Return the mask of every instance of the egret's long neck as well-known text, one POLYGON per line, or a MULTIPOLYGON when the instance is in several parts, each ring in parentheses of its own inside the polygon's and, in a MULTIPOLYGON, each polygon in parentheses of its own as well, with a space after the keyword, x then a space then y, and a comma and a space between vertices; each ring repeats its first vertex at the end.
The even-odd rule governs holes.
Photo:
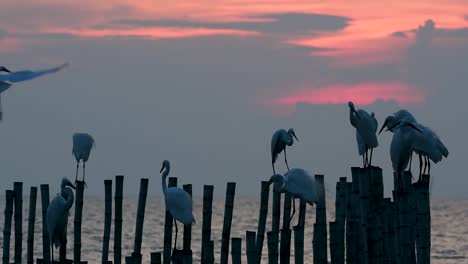
POLYGON ((166 179, 169 174, 170 170, 170 167, 166 167, 163 173, 162 178, 162 187, 164 195, 165 195, 167 190, 166 179))
POLYGON ((65 210, 67 210, 68 211, 72 206, 74 202, 74 196, 73 192, 70 188, 66 187, 62 189, 62 194, 61 194, 65 199, 66 201, 65 206, 65 210))

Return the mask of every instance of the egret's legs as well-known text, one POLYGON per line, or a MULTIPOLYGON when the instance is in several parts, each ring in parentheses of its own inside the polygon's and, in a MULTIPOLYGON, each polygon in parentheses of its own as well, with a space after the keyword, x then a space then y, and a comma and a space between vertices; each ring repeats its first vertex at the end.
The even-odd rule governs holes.
POLYGON ((423 174, 426 174, 427 166, 427 158, 428 157, 424 156, 424 163, 423 174))
POLYGON ((370 157, 368 165, 370 168, 371 166, 372 162, 371 164, 372 160, 373 152, 373 148, 371 148, 370 151, 370 157))
POLYGON ((176 232, 175 233, 175 239, 174 246, 171 258, 173 260, 175 256, 175 252, 177 247, 177 240, 178 230, 177 223, 175 219, 176 218, 173 218, 176 232))
POLYGON ((83 182, 86 188, 87 188, 87 186, 85 180, 85 164, 87 163, 83 162, 83 182))
POLYGON ((76 186, 76 182, 79 181, 77 179, 79 167, 79 161, 77 161, 76 171, 75 184, 76 186))
POLYGON ((413 153, 412 151, 410 155, 409 168, 410 173, 411 171, 412 163, 412 159, 413 153))
POLYGON ((288 172, 289 170, 289 168, 287 160, 286 151, 286 147, 284 150, 284 155, 285 161, 287 168, 288 172))
MULTIPOLYGON (((54 263, 54 253, 53 255, 54 249, 53 251, 54 246, 52 242, 51 244, 52 256, 52 262, 50 263, 54 263)), ((52 239, 51 237, 50 239, 52 239)))
POLYGON ((275 172, 274 162, 272 162, 273 174, 277 174, 275 172))
POLYGON ((429 157, 426 156, 427 160, 427 165, 428 169, 427 174, 430 175, 430 170, 431 166, 429 157))
POLYGON ((295 199, 296 198, 292 197, 293 206, 293 210, 289 220, 289 226, 290 224, 290 223, 295 213, 295 199))
POLYGON ((419 155, 419 160, 420 166, 419 164, 420 169, 419 176, 419 181, 421 180, 423 172, 422 170, 423 166, 423 163, 421 154, 417 154, 419 155))

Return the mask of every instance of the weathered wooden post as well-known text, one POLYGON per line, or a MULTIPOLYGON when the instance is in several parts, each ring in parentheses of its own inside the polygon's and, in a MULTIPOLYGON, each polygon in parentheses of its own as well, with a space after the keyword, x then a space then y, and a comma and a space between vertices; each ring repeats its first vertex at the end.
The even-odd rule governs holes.
POLYGON ((163 263, 161 261, 161 252, 153 252, 151 253, 150 254, 150 264, 159 264, 163 263))
POLYGON ((38 187, 31 187, 30 192, 29 212, 28 225, 27 249, 27 263, 30 264, 34 263, 34 257, 33 259, 34 251, 34 232, 35 228, 36 210, 37 188, 38 187))
POLYGON ((123 186, 124 176, 120 175, 116 177, 115 202, 115 206, 114 227, 114 264, 121 264, 122 258, 121 252, 122 230, 123 219, 122 216, 123 192, 123 186))
POLYGON ((50 245, 49 235, 47 227, 47 210, 49 203, 49 185, 45 184, 41 184, 40 187, 41 191, 42 213, 42 233, 43 255, 43 260, 45 264, 49 264, 50 262, 50 245))
POLYGON ((105 212, 104 231, 103 238, 102 259, 102 263, 105 264, 108 262, 108 257, 109 245, 111 228, 112 212, 112 180, 104 180, 105 192, 105 212))
POLYGON ((383 248, 381 231, 382 229, 380 221, 381 208, 383 196, 383 191, 382 170, 377 167, 371 167, 361 171, 361 177, 368 179, 360 182, 366 183, 367 201, 366 213, 367 217, 367 231, 368 263, 382 263, 383 248))
POLYGON ((258 263, 258 261, 256 249, 256 232, 252 231, 246 231, 246 247, 247 263, 250 264, 254 264, 258 263))
POLYGON ((74 263, 81 263, 81 232, 82 216, 82 212, 84 200, 84 182, 82 181, 77 181, 76 184, 76 189, 77 187, 76 194, 75 208, 74 223, 74 263))
POLYGON ((148 182, 149 182, 148 178, 142 178, 140 182, 140 187, 138 203, 136 224, 135 231, 134 249, 132 255, 133 259, 133 263, 137 264, 141 264, 142 258, 141 252, 142 236, 144 223, 145 209, 147 197, 148 186, 148 182))
POLYGON ((242 242, 242 238, 234 237, 231 240, 231 247, 232 263, 235 264, 241 264, 241 252, 242 242))
MULTIPOLYGON (((344 264, 345 243, 344 242, 345 229, 345 225, 347 205, 347 181, 346 177, 340 177, 339 181, 336 185, 336 196, 335 205, 336 215, 335 219, 336 225, 336 251, 334 257, 337 263, 344 264)), ((333 256, 333 254, 330 255, 333 256)))
MULTIPOLYGON (((191 248, 192 224, 188 225, 184 225, 183 238, 183 253, 184 263, 192 263, 193 261, 193 256, 191 248)), ((191 197, 192 195, 192 185, 190 184, 187 184, 183 185, 183 190, 185 190, 191 197)))
POLYGON ((358 168, 351 172, 353 173, 357 173, 359 178, 359 197, 360 219, 360 236, 359 259, 360 263, 365 264, 369 263, 369 259, 368 242, 367 244, 368 236, 368 224, 369 200, 369 184, 370 172, 368 169, 358 168))
POLYGON ((404 172, 402 176, 403 188, 397 192, 398 202, 399 226, 399 241, 400 259, 398 262, 402 264, 411 264, 411 243, 410 220, 409 204, 410 198, 410 184, 412 176, 410 172, 404 172))
POLYGON ((259 217, 256 236, 256 251, 258 258, 256 263, 260 264, 261 261, 263 245, 265 232, 266 221, 268 213, 268 209, 269 189, 269 182, 267 181, 262 181, 261 184, 261 195, 260 208, 259 217))
POLYGON ((213 194, 214 186, 212 185, 204 185, 203 202, 203 214, 202 235, 202 239, 201 258, 203 261, 204 257, 204 251, 206 246, 211 239, 211 228, 212 212, 212 208, 213 194))
POLYGON ((313 260, 314 264, 320 264, 327 263, 327 229, 326 208, 326 204, 324 182, 324 175, 315 175, 315 180, 319 189, 318 188, 318 192, 321 196, 317 205, 316 210, 316 223, 314 224, 313 245, 313 250, 314 258, 313 260))
POLYGON ((271 264, 277 264, 278 262, 278 232, 270 231, 268 232, 267 233, 268 253, 268 263, 271 264))
MULTIPOLYGON (((173 220, 172 216, 166 207, 165 217, 164 232, 164 238, 163 259, 163 263, 165 264, 169 264, 171 260, 172 235, 172 230, 173 220)), ((169 177, 168 183, 168 187, 176 187, 177 185, 177 178, 175 177, 169 177)), ((176 245, 173 247, 176 248, 176 245)))
POLYGON ((430 263, 431 234, 431 226, 430 203, 429 193, 430 181, 430 175, 422 175, 422 181, 415 184, 416 187, 417 215, 418 220, 416 226, 416 230, 417 238, 416 242, 417 250, 417 256, 418 264, 426 264, 430 263))
POLYGON ((359 218, 357 210, 358 202, 358 194, 353 191, 356 189, 356 182, 353 176, 352 182, 346 184, 346 194, 347 198, 346 203, 346 264, 355 264, 359 262, 357 258, 358 254, 358 243, 359 239, 358 224, 358 218, 359 218))
POLYGON ((21 182, 14 182, 14 208, 15 230, 15 241, 14 260, 16 264, 21 264, 22 262, 22 212, 23 196, 22 198, 23 192, 23 183, 21 182))
POLYGON ((229 247, 231 227, 233 212, 235 194, 236 182, 228 182, 227 185, 225 205, 224 219, 223 226, 221 246, 221 255, 220 259, 222 264, 227 264, 229 255, 229 247))
POLYGON ((281 192, 277 192, 273 190, 272 214, 272 232, 269 236, 267 233, 268 245, 269 263, 277 264, 279 255, 278 252, 278 248, 280 228, 281 204, 281 192))
POLYGON ((291 197, 290 193, 286 192, 284 195, 283 221, 282 230, 281 228, 280 249, 280 263, 283 264, 289 264, 290 262, 290 249, 291 233, 290 226, 291 204, 291 197))
POLYGON ((304 226, 298 225, 297 225, 293 227, 294 235, 294 256, 295 262, 296 264, 300 264, 304 263, 304 226))
POLYGON ((330 250, 331 264, 335 264, 339 263, 337 258, 338 258, 339 253, 338 252, 338 239, 337 228, 337 224, 336 220, 335 222, 330 221, 329 224, 330 244, 330 250))
POLYGON ((215 241, 211 240, 206 243, 204 254, 205 254, 204 257, 205 259, 201 262, 203 263, 210 264, 214 264, 214 242, 215 241))
POLYGON ((4 219, 3 240, 3 252, 2 263, 5 264, 9 264, 10 254, 10 241, 11 231, 12 219, 13 211, 14 195, 14 191, 10 190, 6 190, 6 204, 4 213, 5 217, 4 219))

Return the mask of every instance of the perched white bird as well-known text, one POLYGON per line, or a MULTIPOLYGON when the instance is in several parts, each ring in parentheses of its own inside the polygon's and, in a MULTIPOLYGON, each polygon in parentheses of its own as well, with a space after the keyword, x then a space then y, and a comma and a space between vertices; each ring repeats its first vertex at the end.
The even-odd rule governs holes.
POLYGON ((91 150, 95 145, 95 142, 93 138, 90 134, 86 133, 74 133, 73 138, 73 147, 72 152, 77 162, 76 171, 76 175, 75 182, 78 182, 77 178, 79 166, 80 161, 83 161, 83 183, 85 180, 85 165, 88 160, 91 150))
POLYGON ((373 150, 375 148, 378 146, 378 142, 376 133, 378 128, 378 123, 375 117, 374 113, 369 114, 369 113, 362 109, 356 110, 354 105, 351 101, 348 104, 350 110, 349 115, 350 121, 352 126, 356 128, 356 137, 358 148, 359 155, 363 157, 363 164, 364 168, 372 166, 371 165, 373 150), (368 153, 370 149, 370 158, 368 153))
POLYGON ((306 170, 299 168, 291 168, 284 176, 280 174, 275 174, 269 179, 269 184, 274 184, 272 189, 276 192, 288 192, 292 195, 293 199, 293 211, 290 217, 290 222, 295 213, 295 198, 303 199, 306 202, 312 206, 318 203, 320 198, 322 194, 318 193, 321 189, 316 185, 318 184, 310 174, 306 170))
POLYGON ((292 146, 294 141, 293 136, 298 142, 298 139, 293 128, 291 128, 287 131, 284 129, 278 129, 273 135, 271 141, 271 156, 272 160, 273 174, 276 174, 274 164, 276 161, 279 154, 283 151, 284 151, 284 156, 286 165, 289 171, 289 168, 286 153, 286 146, 292 146))
POLYGON ((175 236, 174 249, 175 251, 177 244, 177 235, 178 231, 177 224, 176 220, 184 224, 185 225, 189 225, 193 223, 196 223, 195 218, 193 215, 192 206, 192 199, 190 195, 185 191, 177 187, 167 187, 166 182, 166 178, 168 177, 170 170, 170 163, 168 160, 164 160, 160 172, 162 172, 162 189, 164 194, 166 210, 168 210, 172 216, 174 220, 175 228, 176 232, 175 236))
MULTIPOLYGON (((442 160, 443 157, 448 157, 448 150, 434 131, 428 127, 421 124, 417 122, 413 115, 408 111, 403 109, 396 112, 392 115, 388 116, 378 134, 380 134, 386 126, 388 131, 394 132, 398 127, 397 123, 402 120, 406 120, 406 121, 414 124, 422 133, 415 136, 413 143, 413 150, 419 155, 420 165, 420 171, 419 178, 421 181, 422 174, 426 174, 426 168, 428 169, 427 173, 430 173, 430 161, 437 163, 442 160), (423 162, 422 157, 424 157, 424 169, 423 166, 423 162)), ((411 156, 409 164, 411 171, 411 156)))
POLYGON ((56 196, 50 203, 47 209, 47 228, 51 245, 52 255, 52 262, 54 257, 53 258, 54 245, 56 249, 60 246, 63 241, 66 241, 66 229, 68 221, 69 211, 73 204, 74 200, 74 196, 73 191, 69 188, 71 188, 76 190, 72 183, 66 178, 63 178, 61 184, 61 193, 56 196))
MULTIPOLYGON (((30 80, 44 75, 57 72, 69 65, 69 63, 66 63, 59 66, 47 69, 35 71, 28 70, 16 71, 13 72, 3 66, 0 66, 0 96, 4 91, 8 90, 13 83, 30 80), (6 72, 2 74, 1 72, 6 72)), ((1 102, 0 105, 0 122, 3 117, 3 112, 1 108, 1 102)))

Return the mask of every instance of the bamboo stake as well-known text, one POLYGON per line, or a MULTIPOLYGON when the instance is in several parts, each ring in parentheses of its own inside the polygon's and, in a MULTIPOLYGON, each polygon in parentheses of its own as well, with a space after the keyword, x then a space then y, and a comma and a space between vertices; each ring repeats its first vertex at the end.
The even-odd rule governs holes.
POLYGON ((294 255, 295 263, 298 264, 303 264, 304 262, 304 227, 300 225, 298 225, 293 227, 294 233, 294 255))
POLYGON ((353 190, 356 184, 354 178, 351 183, 346 183, 346 194, 347 198, 346 203, 346 257, 346 263, 353 264, 357 263, 357 246, 359 239, 357 229, 358 222, 357 221, 357 212, 356 206, 358 205, 357 200, 357 194, 354 193, 353 190))
POLYGON ((214 186, 212 185, 204 185, 203 202, 203 214, 202 235, 202 241, 201 258, 203 261, 204 257, 204 250, 207 244, 211 239, 211 230, 212 208, 213 194, 214 186))
MULTIPOLYGON (((183 247, 184 263, 192 263, 193 261, 193 256, 191 248, 191 247, 192 224, 188 225, 184 225, 183 238, 183 247)), ((192 198, 192 185, 190 184, 186 184, 182 186, 184 191, 185 190, 192 198)))
POLYGON ((242 242, 242 238, 234 237, 231 240, 231 247, 232 263, 235 264, 241 264, 241 252, 242 242))
POLYGON ((140 182, 140 187, 138 203, 137 215, 135 231, 134 249, 132 254, 134 263, 141 263, 141 252, 142 236, 144 223, 145 209, 147 197, 148 185, 149 180, 146 178, 142 178, 140 182))
MULTIPOLYGON (((172 231, 173 219, 170 213, 166 208, 165 216, 164 233, 164 238, 163 259, 163 263, 165 264, 169 264, 171 260, 172 240, 172 231)), ((169 177, 168 183, 168 187, 176 187, 177 185, 177 178, 175 177, 169 177)), ((176 248, 176 245, 173 247, 176 248)))
POLYGON ((347 192, 347 181, 346 177, 340 177, 339 181, 336 186, 336 198, 335 202, 336 218, 336 239, 337 237, 336 244, 336 250, 335 254, 336 263, 344 264, 344 257, 345 249, 344 245, 345 225, 346 214, 347 204, 346 196, 347 192))
POLYGON ((314 225, 313 244, 314 264, 323 263, 327 263, 327 231, 326 208, 326 204, 324 182, 324 175, 315 175, 315 180, 319 189, 318 188, 318 193, 322 195, 319 197, 319 201, 316 208, 316 222, 314 225))
POLYGON ((256 247, 256 241, 255 243, 256 237, 256 232, 252 231, 246 231, 246 247, 247 263, 250 264, 256 264, 258 260, 257 256, 256 247))
POLYGON ((269 231, 271 232, 267 232, 268 250, 268 263, 271 264, 277 264, 278 262, 278 232, 269 231))
POLYGON ((214 264, 214 242, 215 241, 211 240, 206 243, 205 251, 205 259, 203 262, 203 263, 210 264, 214 264))
POLYGON ((28 225, 27 249, 27 263, 30 264, 34 263, 34 257, 33 259, 34 251, 34 234, 36 215, 36 207, 37 191, 37 187, 31 187, 30 192, 29 212, 28 225))
POLYGON ((82 212, 84 200, 84 182, 80 181, 76 181, 76 189, 77 187, 76 194, 75 210, 74 221, 74 263, 81 263, 81 232, 82 216, 82 212))
POLYGON ((262 181, 261 184, 261 197, 259 217, 256 236, 256 251, 258 258, 256 263, 260 264, 261 259, 262 255, 263 244, 265 232, 266 220, 268 214, 268 210, 269 188, 269 182, 267 181, 262 181))
POLYGON ((220 259, 222 264, 228 264, 229 248, 230 236, 232 219, 234 203, 236 183, 234 182, 228 182, 227 185, 225 205, 224 219, 223 226, 221 246, 221 255, 220 259))
POLYGON ((330 250, 331 264, 335 264, 339 263, 338 260, 338 254, 339 256, 338 249, 338 240, 339 240, 337 232, 337 223, 335 222, 329 222, 330 242, 330 250))
POLYGON ((121 252, 122 230, 123 219, 122 216, 123 192, 123 186, 124 176, 120 175, 116 177, 115 202, 114 231, 114 264, 121 264, 122 258, 121 252))
POLYGON ((14 182, 14 208, 15 230, 15 241, 14 260, 16 264, 21 264, 22 262, 22 206, 23 202, 22 198, 23 190, 23 183, 21 182, 14 182))
POLYGON ((284 196, 283 221, 282 230, 281 228, 280 249, 280 263, 283 264, 289 264, 290 262, 290 247, 291 233, 289 220, 291 212, 291 197, 290 193, 286 192, 284 196))
POLYGON ((161 252, 154 252, 150 254, 150 264, 162 264, 161 259, 161 252))
POLYGON ((13 211, 14 195, 14 191, 10 190, 5 190, 6 196, 6 204, 4 213, 5 217, 4 219, 3 240, 3 252, 2 263, 5 264, 9 264, 10 256, 10 243, 11 231, 12 219, 13 211))
POLYGON ((369 253, 367 239, 368 241, 368 218, 367 220, 369 209, 369 172, 367 169, 363 169, 359 168, 355 173, 358 173, 359 181, 359 193, 360 215, 360 222, 361 226, 360 231, 360 242, 359 261, 363 264, 367 264, 369 260, 369 253))
POLYGON ((102 259, 102 263, 104 264, 108 261, 108 257, 109 245, 111 228, 112 212, 112 180, 104 180, 105 190, 105 212, 104 231, 103 238, 102 259))
POLYGON ((272 231, 278 233, 279 233, 280 220, 281 212, 281 194, 282 193, 273 191, 273 199, 272 218, 272 231))
POLYGON ((49 264, 50 262, 50 249, 51 243, 50 245, 49 235, 47 227, 47 210, 49 203, 49 185, 45 184, 41 184, 40 187, 41 191, 42 211, 42 233, 43 255, 43 260, 45 264, 49 264))

